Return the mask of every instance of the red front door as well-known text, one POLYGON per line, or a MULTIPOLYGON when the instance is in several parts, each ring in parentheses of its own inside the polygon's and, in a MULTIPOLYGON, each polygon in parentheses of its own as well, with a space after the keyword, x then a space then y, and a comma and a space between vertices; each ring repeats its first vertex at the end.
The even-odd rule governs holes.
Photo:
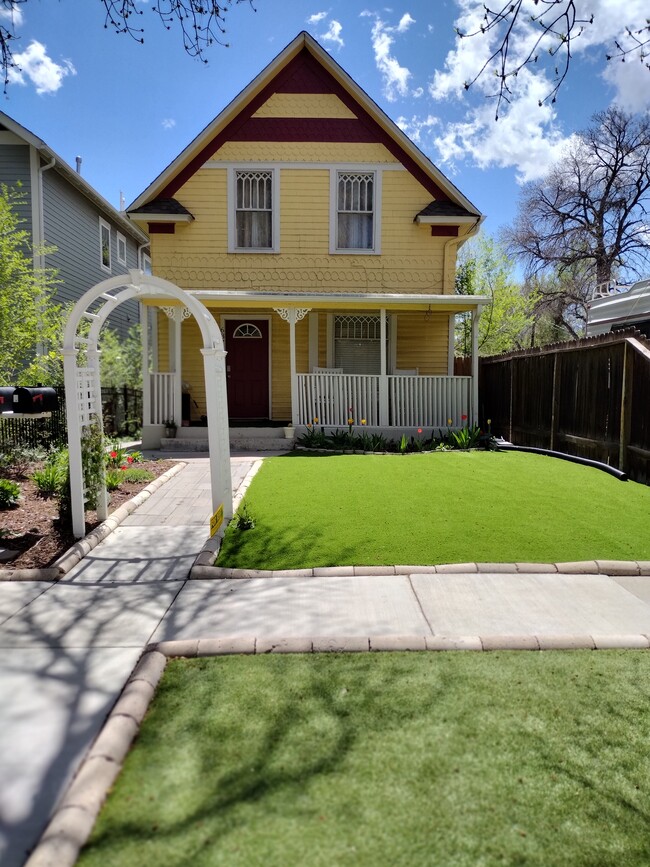
POLYGON ((225 322, 226 334, 226 363, 229 415, 231 419, 262 418, 269 418, 269 324, 267 320, 247 319, 232 320, 228 318, 225 322))

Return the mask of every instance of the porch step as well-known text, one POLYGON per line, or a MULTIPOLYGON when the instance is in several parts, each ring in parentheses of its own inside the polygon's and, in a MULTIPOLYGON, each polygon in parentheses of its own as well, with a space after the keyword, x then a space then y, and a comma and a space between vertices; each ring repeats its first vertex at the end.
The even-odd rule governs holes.
MULTIPOLYGON (((251 430, 247 428, 244 436, 244 429, 231 429, 229 438, 231 450, 262 451, 290 451, 294 448, 295 439, 285 439, 281 427, 278 435, 269 436, 254 429, 256 435, 251 435, 251 430)), ((209 449, 208 440, 203 430, 204 436, 200 438, 196 436, 178 436, 174 438, 161 438, 161 449, 169 451, 188 451, 207 452, 209 449)))

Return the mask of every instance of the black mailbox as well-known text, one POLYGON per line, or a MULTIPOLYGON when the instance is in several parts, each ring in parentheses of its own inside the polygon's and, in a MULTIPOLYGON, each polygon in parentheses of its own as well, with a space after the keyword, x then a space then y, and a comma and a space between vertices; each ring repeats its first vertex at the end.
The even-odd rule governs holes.
POLYGON ((31 414, 55 411, 58 407, 58 396, 54 388, 40 387, 17 387, 15 391, 13 406, 14 412, 18 413, 31 414))
POLYGON ((15 387, 0 387, 0 413, 14 410, 13 400, 15 392, 15 387))

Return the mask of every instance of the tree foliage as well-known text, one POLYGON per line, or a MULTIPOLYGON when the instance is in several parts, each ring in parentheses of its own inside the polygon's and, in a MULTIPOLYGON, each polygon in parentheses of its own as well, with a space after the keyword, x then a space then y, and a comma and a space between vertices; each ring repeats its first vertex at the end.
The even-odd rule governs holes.
POLYGON ((22 203, 25 195, 2 184, 0 191, 0 385, 31 384, 44 381, 51 346, 58 346, 56 340, 61 328, 61 309, 51 301, 56 285, 55 272, 51 269, 34 268, 29 232, 20 228, 21 222, 15 208, 22 203))
POLYGON ((125 385, 134 388, 142 388, 142 366, 141 329, 140 324, 134 324, 129 330, 128 336, 124 338, 109 327, 105 327, 100 334, 99 342, 100 354, 100 375, 102 386, 119 388, 125 385))
MULTIPOLYGON (((216 43, 225 46, 226 17, 232 6, 246 3, 254 9, 252 0, 157 0, 146 11, 156 16, 167 30, 180 28, 184 49, 189 55, 207 63, 206 50, 216 43)), ((136 42, 144 43, 144 32, 145 11, 140 7, 139 0, 100 0, 104 8, 104 28, 113 30, 119 34, 129 34, 136 42)), ((6 92, 9 70, 17 67, 14 57, 13 46, 17 38, 15 26, 10 15, 5 15, 0 22, 0 60, 6 92)), ((11 14, 29 0, 0 0, 0 11, 11 14)))
MULTIPOLYGON (((484 14, 480 27, 472 32, 456 31, 459 38, 496 35, 496 47, 474 77, 464 83, 467 90, 489 69, 493 69, 498 85, 493 97, 497 100, 496 115, 497 120, 502 102, 509 102, 512 95, 512 86, 519 73, 528 65, 551 66, 553 87, 539 104, 549 101, 553 104, 570 68, 573 42, 582 35, 586 27, 598 26, 598 22, 585 0, 533 0, 532 8, 529 0, 509 0, 496 8, 483 4, 484 14), (523 31, 532 25, 531 32, 522 39, 523 51, 517 51, 514 47, 518 31, 523 31)), ((624 62, 628 56, 635 55, 650 71, 650 17, 624 29, 625 37, 615 41, 606 57, 607 61, 617 59, 624 62)))
MULTIPOLYGON (((535 319, 535 311, 538 298, 536 291, 524 292, 519 284, 512 278, 512 266, 505 252, 499 244, 488 236, 483 234, 469 242, 462 248, 457 270, 455 291, 459 294, 489 296, 493 303, 484 309, 479 322, 479 352, 483 355, 491 355, 528 347, 535 319)), ((456 336, 456 354, 467 355, 471 353, 471 319, 467 313, 457 317, 456 336)))
POLYGON ((590 127, 574 137, 563 157, 541 181, 529 184, 523 189, 515 225, 504 233, 508 251, 525 261, 529 274, 551 271, 562 275, 580 265, 582 277, 598 284, 606 283, 620 275, 639 274, 649 265, 648 228, 650 205, 650 117, 633 117, 612 106, 607 111, 596 114, 590 127))

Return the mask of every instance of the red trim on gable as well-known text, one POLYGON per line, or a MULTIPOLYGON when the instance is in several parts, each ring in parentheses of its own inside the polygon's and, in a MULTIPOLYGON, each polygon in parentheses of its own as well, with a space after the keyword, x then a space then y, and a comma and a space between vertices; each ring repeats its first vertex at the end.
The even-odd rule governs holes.
POLYGON ((160 222, 148 223, 149 234, 175 234, 175 223, 171 222, 170 223, 160 222))
MULTIPOLYGON (((366 127, 368 137, 354 141, 375 142, 383 144, 387 149, 418 181, 436 200, 449 201, 450 197, 435 182, 374 119, 312 55, 307 48, 303 48, 213 139, 157 194, 157 198, 172 198, 177 192, 226 141, 248 140, 239 138, 243 128, 262 105, 276 92, 301 92, 334 93, 355 114, 359 123, 366 127), (318 90, 291 90, 299 87, 312 87, 318 90)), ((296 127, 312 119, 296 118, 291 121, 296 127)), ((293 141, 313 140, 286 137, 278 140, 293 141)), ((278 120, 255 118, 256 122, 260 120, 278 120)), ((327 142, 333 139, 320 139, 327 142)))
POLYGON ((459 226, 435 225, 431 225, 431 237, 457 237, 459 233, 459 226))
POLYGON ((267 142, 321 142, 373 143, 377 141, 376 133, 356 119, 324 118, 289 118, 261 117, 250 119, 231 137, 230 141, 267 142))

